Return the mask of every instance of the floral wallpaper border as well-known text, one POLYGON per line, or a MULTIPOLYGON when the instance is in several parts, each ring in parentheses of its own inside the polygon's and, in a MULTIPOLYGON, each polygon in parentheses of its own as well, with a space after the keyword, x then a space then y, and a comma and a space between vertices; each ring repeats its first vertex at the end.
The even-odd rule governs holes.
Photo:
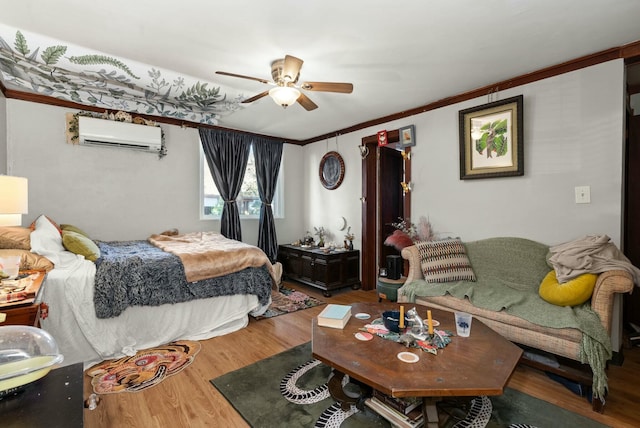
POLYGON ((187 77, 132 61, 126 61, 100 53, 85 51, 79 46, 57 44, 56 40, 46 39, 41 36, 18 30, 0 24, 0 77, 5 87, 22 91, 39 94, 86 105, 141 114, 182 119, 198 123, 217 125, 220 118, 241 108, 242 95, 231 99, 219 87, 187 77))

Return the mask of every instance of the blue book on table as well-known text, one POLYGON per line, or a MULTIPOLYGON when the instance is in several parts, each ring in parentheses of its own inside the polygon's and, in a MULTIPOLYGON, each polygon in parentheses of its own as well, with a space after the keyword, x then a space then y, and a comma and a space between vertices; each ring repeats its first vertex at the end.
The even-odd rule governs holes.
POLYGON ((343 328, 348 321, 351 315, 351 306, 347 305, 328 304, 318 316, 318 325, 323 326, 337 328, 343 328))

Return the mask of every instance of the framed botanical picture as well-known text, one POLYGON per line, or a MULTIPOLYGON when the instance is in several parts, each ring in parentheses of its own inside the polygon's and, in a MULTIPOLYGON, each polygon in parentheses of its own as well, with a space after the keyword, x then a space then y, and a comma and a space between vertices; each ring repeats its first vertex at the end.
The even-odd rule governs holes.
POLYGON ((460 153, 460 179, 468 179, 515 176, 524 176, 523 125, 523 95, 514 97, 459 111, 460 153))
POLYGON ((408 125, 410 126, 403 127, 399 129, 399 138, 401 147, 408 147, 416 145, 415 136, 415 125, 408 125))

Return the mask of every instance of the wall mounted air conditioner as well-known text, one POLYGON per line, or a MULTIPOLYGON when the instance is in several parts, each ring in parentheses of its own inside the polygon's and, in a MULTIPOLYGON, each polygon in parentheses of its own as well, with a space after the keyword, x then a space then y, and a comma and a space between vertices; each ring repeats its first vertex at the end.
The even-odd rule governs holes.
POLYGON ((135 124, 83 116, 79 116, 79 144, 93 146, 126 148, 130 149, 157 153, 161 152, 162 146, 162 136, 160 127, 135 124))

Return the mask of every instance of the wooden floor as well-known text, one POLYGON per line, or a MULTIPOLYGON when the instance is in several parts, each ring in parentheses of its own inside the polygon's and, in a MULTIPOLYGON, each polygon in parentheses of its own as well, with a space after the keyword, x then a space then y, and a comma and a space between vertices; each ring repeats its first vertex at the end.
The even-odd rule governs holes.
MULTIPOLYGON (((180 373, 165 380, 161 384, 141 392, 102 395, 98 407, 92 411, 85 409, 85 427, 91 428, 106 427, 175 427, 248 427, 245 422, 208 381, 214 378, 309 341, 311 319, 321 311, 321 306, 273 318, 256 321, 251 319, 247 328, 224 336, 202 341, 202 349, 193 364, 180 373)), ((610 366, 608 373, 610 389, 604 414, 594 413, 588 401, 573 394, 563 386, 549 379, 545 374, 526 367, 518 367, 509 383, 511 387, 616 428, 640 426, 640 348, 624 349, 625 360, 623 366, 610 366)), ((350 290, 338 291, 330 298, 323 297, 322 293, 304 285, 288 283, 290 286, 329 303, 347 304, 359 301, 378 301, 374 291, 350 290)), ((91 392, 90 379, 85 375, 85 399, 91 392)))

